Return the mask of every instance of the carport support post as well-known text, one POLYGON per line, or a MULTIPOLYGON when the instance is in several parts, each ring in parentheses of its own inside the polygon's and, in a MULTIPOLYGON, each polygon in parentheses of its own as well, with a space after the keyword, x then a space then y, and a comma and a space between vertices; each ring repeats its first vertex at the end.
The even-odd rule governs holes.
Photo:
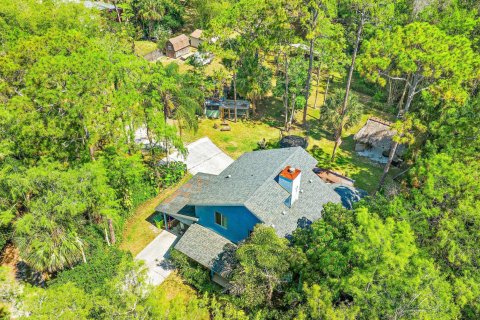
POLYGON ((165 213, 163 213, 164 218, 165 230, 168 230, 168 226, 167 217, 165 213))

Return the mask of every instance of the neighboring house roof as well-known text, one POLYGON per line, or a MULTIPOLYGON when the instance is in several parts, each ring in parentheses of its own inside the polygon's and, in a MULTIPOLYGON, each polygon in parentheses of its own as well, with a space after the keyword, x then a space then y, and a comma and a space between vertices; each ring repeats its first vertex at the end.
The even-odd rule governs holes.
POLYGON ((375 117, 370 117, 367 121, 365 125, 354 135, 354 140, 359 142, 384 149, 389 149, 391 144, 392 138, 395 134, 395 131, 391 129, 392 123, 375 117))
POLYGON ((203 32, 201 29, 197 29, 193 31, 190 35, 191 39, 192 38, 200 39, 202 35, 202 31, 203 32))
POLYGON ((197 262, 223 276, 227 276, 233 266, 232 258, 229 254, 237 248, 232 242, 213 231, 198 224, 192 224, 187 230, 175 246, 175 248, 197 262))
POLYGON ((189 46, 190 44, 189 39, 185 34, 181 34, 181 35, 171 38, 167 41, 170 42, 172 44, 174 52, 175 51, 177 51, 189 46))
POLYGON ((158 206, 157 210, 163 212, 171 212, 187 204, 200 206, 219 205, 244 206, 264 223, 274 227, 279 236, 286 236, 292 233, 299 224, 309 223, 320 218, 323 205, 329 202, 341 203, 341 198, 312 171, 318 162, 301 147, 289 148, 266 150, 245 153, 217 176, 209 175, 198 175, 191 179, 188 185, 180 188, 169 201, 158 206), (288 165, 301 170, 300 195, 291 208, 286 205, 286 199, 291 195, 277 181, 280 172, 288 165))

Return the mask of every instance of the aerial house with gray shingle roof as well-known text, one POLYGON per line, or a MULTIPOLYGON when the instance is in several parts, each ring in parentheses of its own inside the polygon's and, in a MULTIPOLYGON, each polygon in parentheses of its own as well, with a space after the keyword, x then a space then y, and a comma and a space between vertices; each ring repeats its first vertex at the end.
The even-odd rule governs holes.
POLYGON ((340 203, 342 198, 312 171, 318 162, 301 147, 295 147, 251 152, 244 154, 218 175, 198 173, 170 197, 156 208, 157 211, 163 213, 167 228, 182 236, 174 248, 212 271, 213 280, 224 286, 228 283, 225 279, 230 271, 229 255, 239 243, 247 238, 256 224, 262 223, 274 228, 279 236, 288 237, 298 227, 304 226, 320 218, 323 205, 329 202, 340 203))

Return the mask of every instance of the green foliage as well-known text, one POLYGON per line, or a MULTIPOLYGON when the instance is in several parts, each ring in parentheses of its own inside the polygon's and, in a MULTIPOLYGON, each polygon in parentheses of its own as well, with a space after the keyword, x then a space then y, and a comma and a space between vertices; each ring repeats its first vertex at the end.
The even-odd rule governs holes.
POLYGON ((431 259, 425 257, 425 253, 417 248, 414 235, 408 223, 404 221, 395 221, 391 218, 383 220, 366 208, 360 207, 351 212, 336 205, 327 205, 324 210, 323 219, 315 222, 308 228, 295 231, 293 243, 304 251, 308 261, 302 273, 305 277, 306 283, 318 284, 307 290, 308 314, 315 319, 319 311, 339 315, 348 314, 350 318, 354 315, 364 318, 387 318, 396 316, 402 318, 422 318, 427 317, 448 319, 458 317, 458 307, 453 303, 452 288, 440 273, 431 259), (329 292, 319 298, 318 290, 329 292))
POLYGON ((109 184, 116 192, 116 198, 120 199, 120 203, 125 212, 130 212, 140 204, 156 195, 157 191, 157 186, 153 173, 145 166, 142 158, 137 154, 130 156, 126 156, 113 153, 116 151, 106 152, 102 158, 105 167, 110 169, 107 172, 109 184))
POLYGON ((349 94, 348 107, 342 115, 342 107, 345 94, 344 90, 338 90, 329 96, 320 114, 319 121, 321 126, 332 132, 338 131, 340 126, 346 129, 348 129, 356 125, 360 120, 363 113, 363 106, 359 101, 358 97, 354 94, 349 94))
POLYGON ((463 162, 455 160, 447 154, 440 153, 424 159, 417 164, 410 175, 411 190, 389 204, 384 203, 384 211, 386 215, 409 221, 416 233, 418 241, 435 259, 451 282, 457 305, 462 308, 462 315, 467 318, 474 318, 480 315, 478 304, 480 294, 478 265, 480 255, 477 244, 480 222, 479 212, 480 200, 478 190, 480 180, 478 174, 479 170, 478 161, 463 162))
POLYGON ((278 237, 273 228, 262 225, 257 225, 250 237, 244 244, 240 245, 235 255, 239 265, 233 270, 231 292, 238 296, 238 300, 243 307, 251 311, 257 311, 266 307, 280 306, 282 302, 281 296, 292 280, 291 266, 300 262, 295 255, 295 251, 289 247, 286 239, 278 237))
MULTIPOLYGON (((409 97, 426 90, 436 98, 460 102, 465 101, 467 94, 465 90, 465 84, 475 76, 474 67, 479 62, 472 49, 470 40, 463 36, 450 36, 437 27, 426 23, 415 22, 403 27, 398 27, 391 31, 378 31, 376 37, 365 44, 365 54, 359 59, 360 71, 370 79, 382 85, 386 85, 386 78, 402 79, 409 84, 409 97)), ((405 105, 405 111, 409 110, 409 105, 405 105)))
POLYGON ((157 30, 164 28, 165 29, 175 30, 181 27, 184 23, 183 19, 184 11, 184 7, 179 0, 131 0, 128 7, 132 12, 133 16, 133 20, 138 27, 141 28, 145 36, 150 38, 155 37, 157 30))
POLYGON ((59 287, 72 282, 76 287, 81 289, 88 293, 100 293, 100 294, 106 290, 106 282, 117 274, 119 266, 124 259, 130 259, 129 254, 114 247, 101 246, 103 247, 98 248, 87 257, 87 263, 80 264, 71 269, 63 271, 57 274, 55 278, 47 283, 48 287, 59 287))
MULTIPOLYGON (((31 317, 42 319, 48 319, 61 317, 63 319, 88 319, 91 312, 94 307, 94 300, 90 297, 82 290, 76 287, 73 284, 69 283, 58 287, 46 290, 37 289, 31 288, 27 293, 23 303, 23 310, 29 313, 31 317)), ((25 316, 24 318, 29 318, 25 316)))
POLYGON ((216 285, 211 281, 210 276, 210 271, 190 259, 182 253, 176 250, 171 250, 171 258, 176 267, 179 271, 183 278, 191 285, 201 292, 215 292, 217 289, 216 285))
POLYGON ((82 228, 86 223, 87 219, 100 219, 104 217, 117 217, 117 206, 112 189, 108 186, 105 170, 100 164, 88 164, 77 170, 59 170, 58 166, 50 164, 43 167, 35 167, 17 172, 11 172, 8 176, 9 182, 7 192, 14 195, 10 200, 21 215, 13 224, 15 242, 23 259, 38 271, 54 271, 71 266, 83 258, 86 245, 82 238, 82 228))
POLYGON ((175 184, 185 175, 187 171, 186 164, 183 162, 178 161, 174 161, 166 164, 158 165, 158 170, 160 174, 160 180, 161 186, 165 188, 171 186, 175 184))
POLYGON ((243 57, 242 61, 237 74, 237 89, 240 95, 245 97, 254 103, 265 96, 271 87, 271 80, 272 74, 271 70, 261 63, 259 59, 259 54, 255 55, 250 55, 243 57))

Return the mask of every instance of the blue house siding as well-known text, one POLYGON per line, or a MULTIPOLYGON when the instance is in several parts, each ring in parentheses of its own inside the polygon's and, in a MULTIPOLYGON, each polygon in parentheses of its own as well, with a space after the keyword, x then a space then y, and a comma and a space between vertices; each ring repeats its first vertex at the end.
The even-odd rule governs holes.
POLYGON ((257 223, 262 222, 247 209, 241 206, 196 206, 196 216, 199 220, 199 224, 214 231, 233 242, 236 243, 248 237, 250 232, 257 223), (227 229, 215 223, 215 212, 218 212, 227 217, 227 229))

